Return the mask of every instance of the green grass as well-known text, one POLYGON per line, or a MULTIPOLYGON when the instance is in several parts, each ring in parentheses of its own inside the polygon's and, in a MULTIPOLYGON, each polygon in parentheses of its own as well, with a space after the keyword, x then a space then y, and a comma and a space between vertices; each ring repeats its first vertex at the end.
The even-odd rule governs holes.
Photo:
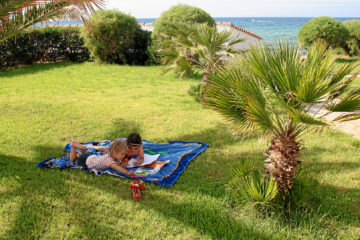
POLYGON ((345 64, 352 63, 357 63, 358 65, 359 66, 355 68, 352 72, 353 73, 360 72, 360 56, 354 56, 356 57, 340 58, 336 59, 335 64, 336 67, 339 68, 343 65, 345 64))
POLYGON ((161 76, 162 67, 96 66, 90 63, 79 64, 62 63, 29 66, 24 68, 0 73, 0 174, 0 239, 360 239, 360 163, 358 157, 360 142, 340 132, 330 131, 309 135, 303 141, 305 148, 300 155, 304 171, 320 174, 321 185, 314 192, 314 201, 306 209, 294 211, 289 218, 274 213, 264 216, 251 208, 233 206, 225 191, 226 185, 233 175, 231 169, 244 159, 249 159, 261 165, 264 159, 262 152, 268 147, 268 139, 252 136, 244 141, 234 140, 227 128, 227 124, 217 113, 204 108, 186 94, 190 85, 196 84, 196 80, 180 80, 171 75, 161 76), (139 131, 144 139, 156 142, 163 142, 171 140, 200 141, 209 143, 209 148, 192 162, 174 185, 170 189, 149 183, 141 201, 133 201, 128 186, 129 180, 106 176, 99 177, 74 169, 59 170, 35 168, 36 163, 48 158, 62 155, 64 146, 72 136, 81 141, 112 139, 127 135, 134 131, 139 131))

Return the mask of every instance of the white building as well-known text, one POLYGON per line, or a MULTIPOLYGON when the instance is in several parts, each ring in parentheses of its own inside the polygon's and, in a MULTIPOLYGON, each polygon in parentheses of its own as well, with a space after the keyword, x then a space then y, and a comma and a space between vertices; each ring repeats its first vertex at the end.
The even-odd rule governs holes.
MULTIPOLYGON (((216 26, 218 31, 222 31, 225 30, 233 32, 233 37, 238 37, 243 38, 246 40, 242 42, 235 45, 235 48, 241 50, 245 50, 249 49, 252 45, 256 45, 259 43, 262 38, 261 37, 242 28, 238 27, 234 25, 230 22, 226 22, 220 21, 221 22, 216 22, 216 26)), ((154 27, 153 22, 151 23, 139 23, 139 24, 143 30, 152 31, 154 27)))
POLYGON ((246 40, 242 42, 235 45, 235 48, 239 50, 245 50, 249 49, 252 45, 257 45, 260 41, 262 39, 261 37, 242 28, 238 27, 234 25, 230 22, 226 22, 220 21, 221 22, 216 22, 216 26, 218 31, 222 31, 225 30, 233 32, 232 36, 233 38, 238 37, 243 38, 246 40))

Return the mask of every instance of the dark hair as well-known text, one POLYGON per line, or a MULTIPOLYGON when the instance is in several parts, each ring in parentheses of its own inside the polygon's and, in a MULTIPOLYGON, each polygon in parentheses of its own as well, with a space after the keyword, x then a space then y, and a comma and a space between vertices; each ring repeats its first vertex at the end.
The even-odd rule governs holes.
POLYGON ((127 144, 132 145, 140 145, 142 144, 142 140, 140 135, 137 133, 132 133, 128 136, 127 140, 127 144))

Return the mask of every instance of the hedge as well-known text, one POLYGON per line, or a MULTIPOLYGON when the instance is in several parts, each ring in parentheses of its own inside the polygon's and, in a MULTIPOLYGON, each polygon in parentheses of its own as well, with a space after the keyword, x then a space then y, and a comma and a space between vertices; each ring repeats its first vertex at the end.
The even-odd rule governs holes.
POLYGON ((55 62, 64 61, 83 62, 89 60, 90 56, 89 51, 84 45, 84 41, 80 34, 80 27, 37 27, 26 31, 0 44, 0 68, 2 69, 10 67, 15 67, 40 62, 55 62))

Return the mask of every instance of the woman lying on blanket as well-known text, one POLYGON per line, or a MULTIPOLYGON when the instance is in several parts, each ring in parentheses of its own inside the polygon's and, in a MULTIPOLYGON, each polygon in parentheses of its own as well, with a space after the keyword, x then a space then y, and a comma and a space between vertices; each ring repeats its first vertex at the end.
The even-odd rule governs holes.
MULTIPOLYGON (((140 166, 144 161, 144 151, 143 149, 141 136, 137 133, 131 133, 127 138, 126 143, 127 141, 128 151, 124 159, 121 164, 121 166, 126 167, 128 166, 128 162, 133 158, 138 159, 138 160, 135 164, 136 166, 140 166)), ((102 151, 104 155, 106 153, 107 153, 109 148, 104 146, 96 146, 90 145, 90 146, 86 148, 87 147, 80 145, 83 146, 79 149, 85 149, 84 152, 89 148, 93 148, 98 151, 102 151)))
POLYGON ((128 146, 125 142, 118 140, 114 141, 108 150, 108 153, 100 156, 95 155, 95 153, 89 152, 83 152, 84 146, 77 142, 72 137, 71 141, 72 145, 71 144, 70 159, 70 164, 73 164, 81 166, 85 166, 89 168, 100 168, 98 169, 107 168, 111 168, 121 173, 132 176, 135 175, 133 171, 126 170, 124 167, 120 166, 121 161, 123 161, 128 150, 128 146), (81 148, 82 154, 77 157, 77 148, 81 148))

